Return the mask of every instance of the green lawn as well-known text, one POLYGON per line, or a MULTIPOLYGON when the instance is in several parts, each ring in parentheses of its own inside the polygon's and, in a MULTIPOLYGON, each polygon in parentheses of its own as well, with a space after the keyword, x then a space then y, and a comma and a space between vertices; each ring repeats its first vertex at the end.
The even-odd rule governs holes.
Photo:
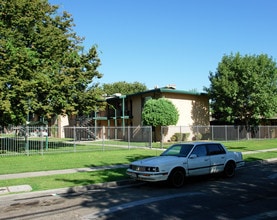
MULTIPOLYGON (((128 150, 102 151, 94 152, 86 152, 72 153, 39 155, 6 157, 0 157, 0 174, 18 173, 36 171, 43 171, 61 169, 78 168, 110 165, 123 164, 127 164, 134 160, 141 159, 146 157, 159 155, 162 151, 157 149, 130 149, 128 150)), ((125 173, 126 169, 118 169, 89 172, 80 172, 72 174, 55 175, 42 177, 25 178, 0 181, 0 187, 15 185, 30 184, 34 191, 58 188, 78 186, 89 185, 89 184, 126 179, 127 177, 125 173)), ((229 150, 242 152, 259 150, 277 148, 277 139, 272 139, 270 140, 257 140, 226 142, 222 142, 229 150)), ((267 159, 272 158, 277 158, 277 151, 273 151, 262 153, 244 154, 245 161, 250 161, 267 159)))
POLYGON ((88 172, 80 172, 69 174, 56 175, 36 177, 28 178, 24 178, 8 180, 4 180, 0 181, 0 187, 19 185, 23 185, 27 184, 31 186, 34 191, 46 190, 51 189, 62 188, 67 187, 82 186, 98 183, 127 179, 126 170, 124 167, 119 169, 107 170, 88 172))
POLYGON ((226 142, 222 142, 229 150, 234 151, 239 151, 243 152, 248 151, 253 151, 267 149, 277 148, 277 139, 267 139, 263 140, 250 140, 238 141, 226 142))
POLYGON ((88 152, 69 153, 51 154, 40 155, 22 156, 16 156, 0 157, 0 174, 6 174, 39 171, 55 170, 64 169, 77 168, 90 167, 111 165, 122 164, 127 164, 132 161, 146 157, 159 155, 162 151, 155 149, 131 149, 129 150, 100 151, 88 152))

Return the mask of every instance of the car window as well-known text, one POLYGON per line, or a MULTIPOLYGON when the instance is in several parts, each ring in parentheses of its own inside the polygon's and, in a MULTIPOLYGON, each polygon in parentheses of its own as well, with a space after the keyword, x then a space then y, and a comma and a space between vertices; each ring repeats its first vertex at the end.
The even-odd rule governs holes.
POLYGON ((166 153, 167 156, 170 155, 168 156, 173 155, 179 155, 180 154, 181 146, 179 145, 177 145, 169 149, 166 153))
POLYGON ((196 146, 192 152, 192 154, 198 155, 196 156, 198 157, 207 156, 207 152, 206 147, 205 145, 199 145, 197 146, 196 146))
POLYGON ((188 155, 191 150, 193 146, 194 145, 183 145, 181 149, 180 154, 185 157, 188 155))
POLYGON ((226 153, 222 146, 219 144, 210 144, 208 145, 207 146, 208 150, 208 154, 211 155, 225 154, 226 153))
POLYGON ((164 152, 160 155, 163 156, 179 156, 186 157, 191 150, 193 146, 192 144, 181 144, 179 145, 174 145, 169 148, 164 152))

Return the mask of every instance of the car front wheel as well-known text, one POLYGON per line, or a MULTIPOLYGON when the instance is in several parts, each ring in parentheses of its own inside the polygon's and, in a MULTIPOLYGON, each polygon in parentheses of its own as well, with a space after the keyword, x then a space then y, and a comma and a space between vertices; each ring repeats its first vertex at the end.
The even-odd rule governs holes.
POLYGON ((176 188, 182 187, 184 185, 185 179, 185 174, 183 170, 181 169, 176 169, 172 171, 169 177, 169 181, 170 185, 176 188))

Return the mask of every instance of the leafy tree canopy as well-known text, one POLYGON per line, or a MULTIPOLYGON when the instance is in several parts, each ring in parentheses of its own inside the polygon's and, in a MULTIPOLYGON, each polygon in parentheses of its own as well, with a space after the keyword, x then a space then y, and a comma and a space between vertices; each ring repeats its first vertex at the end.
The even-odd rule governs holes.
MULTIPOLYGON (((79 98, 87 97, 88 85, 91 85, 94 77, 100 78, 103 76, 96 70, 100 63, 96 46, 92 46, 87 53, 83 53, 83 47, 81 46, 83 39, 77 36, 72 27, 74 26, 72 16, 66 12, 58 14, 58 6, 53 6, 49 4, 47 0, 0 0, 0 112, 0 124, 4 125, 9 124, 20 124, 26 120, 27 113, 33 113, 39 116, 48 117, 54 114, 76 114, 80 108, 86 110, 79 98)), ((89 95, 90 99, 85 104, 95 105, 98 98, 99 93, 94 93, 92 88, 89 95)))
POLYGON ((142 116, 143 124, 145 125, 157 127, 155 126, 161 126, 176 125, 178 121, 179 117, 179 115, 178 111, 174 105, 170 100, 163 98, 159 98, 161 99, 149 99, 145 104, 142 112, 142 116))
POLYGON ((238 52, 237 54, 225 55, 219 64, 216 72, 214 73, 210 72, 209 79, 211 83, 210 88, 205 88, 209 95, 211 100, 211 107, 214 118, 221 121, 238 124, 251 125, 256 125, 261 119, 270 117, 277 113, 277 69, 276 64, 271 57, 263 54, 261 55, 251 55, 241 56, 238 52))
POLYGON ((128 83, 124 81, 121 81, 117 82, 109 84, 103 84, 103 90, 107 95, 111 95, 116 93, 120 93, 124 95, 132 94, 145 91, 147 90, 147 87, 143 84, 138 82, 128 83))

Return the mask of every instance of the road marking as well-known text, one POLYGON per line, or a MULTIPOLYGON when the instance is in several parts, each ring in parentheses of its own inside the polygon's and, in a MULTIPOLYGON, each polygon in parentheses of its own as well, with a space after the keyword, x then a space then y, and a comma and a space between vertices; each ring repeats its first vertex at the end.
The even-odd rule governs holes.
POLYGON ((163 196, 157 197, 153 197, 146 199, 140 200, 122 204, 117 206, 114 206, 99 212, 92 213, 81 218, 84 220, 96 219, 105 215, 110 214, 114 212, 120 211, 125 209, 130 208, 141 205, 159 201, 165 200, 182 197, 192 196, 203 195, 203 193, 196 192, 192 192, 190 193, 181 193, 163 196))

